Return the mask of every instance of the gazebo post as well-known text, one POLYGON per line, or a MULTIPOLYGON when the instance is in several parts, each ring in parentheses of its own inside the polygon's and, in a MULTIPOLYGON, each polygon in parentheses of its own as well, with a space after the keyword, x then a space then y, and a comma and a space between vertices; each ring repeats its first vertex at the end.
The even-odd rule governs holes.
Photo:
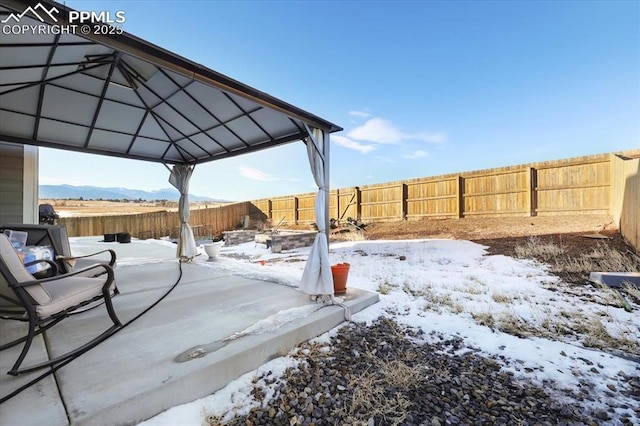
POLYGON ((323 130, 323 157, 324 179, 324 188, 326 189, 325 210, 325 230, 327 241, 327 250, 329 246, 330 226, 330 137, 329 132, 323 130))

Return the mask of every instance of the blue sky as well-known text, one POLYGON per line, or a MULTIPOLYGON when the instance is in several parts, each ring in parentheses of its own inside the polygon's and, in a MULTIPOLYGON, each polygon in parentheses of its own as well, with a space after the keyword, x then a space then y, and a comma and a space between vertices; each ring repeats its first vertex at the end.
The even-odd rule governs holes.
MULTIPOLYGON (((342 126, 345 131, 332 135, 331 158, 331 186, 338 188, 631 149, 640 147, 640 2, 636 1, 470 1, 255 1, 158 1, 65 1, 68 6, 80 10, 126 11, 124 30, 342 126)), ((218 198, 241 200, 314 191, 314 185, 301 141, 283 147, 197 166, 191 181, 190 193, 218 198)), ((40 183, 126 187, 149 190, 169 187, 167 170, 159 164, 40 149, 40 183)))

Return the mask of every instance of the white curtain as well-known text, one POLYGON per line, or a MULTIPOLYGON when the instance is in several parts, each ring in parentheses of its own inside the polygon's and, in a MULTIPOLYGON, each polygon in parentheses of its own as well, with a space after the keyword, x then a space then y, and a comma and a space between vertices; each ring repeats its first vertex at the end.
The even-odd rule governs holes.
POLYGON ((304 293, 312 295, 333 295, 333 281, 328 253, 328 211, 327 207, 329 200, 329 135, 319 129, 312 129, 306 128, 310 136, 305 140, 307 147, 308 156, 315 182, 319 189, 315 202, 315 215, 318 231, 302 276, 300 288, 304 293))
POLYGON ((177 257, 184 260, 189 260, 195 257, 197 253, 197 249, 193 232, 188 223, 190 215, 188 194, 189 190, 189 181, 195 166, 184 164, 177 164, 172 167, 169 182, 180 192, 179 207, 178 213, 181 221, 180 232, 177 251, 177 257))

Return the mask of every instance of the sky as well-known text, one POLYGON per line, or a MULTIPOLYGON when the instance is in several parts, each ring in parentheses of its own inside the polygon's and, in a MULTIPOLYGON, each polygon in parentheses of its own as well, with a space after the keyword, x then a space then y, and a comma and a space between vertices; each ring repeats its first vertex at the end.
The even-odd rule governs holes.
MULTIPOLYGON (((340 188, 640 148, 640 1, 324 1, 69 1, 65 5, 82 10, 126 12, 123 30, 330 121, 345 129, 331 137, 331 187, 340 188)), ((302 141, 281 147, 197 166, 190 183, 191 194, 238 201, 315 191, 302 141)), ((153 190, 170 187, 164 165, 47 149, 40 149, 40 183, 101 186, 153 190)))
MULTIPOLYGON (((380 301, 352 316, 352 321, 370 323, 380 317, 390 317, 401 324, 422 329, 425 343, 456 337, 463 338, 464 346, 457 354, 476 348, 480 356, 496 359, 504 371, 513 372, 515 378, 533 381, 556 399, 566 403, 582 413, 609 409, 608 404, 614 401, 620 405, 611 412, 610 424, 618 424, 626 413, 631 424, 638 424, 639 416, 630 409, 638 404, 628 392, 632 377, 639 377, 640 367, 636 362, 596 349, 583 347, 582 343, 595 335, 587 336, 576 330, 604 330, 614 337, 630 343, 640 340, 640 316, 635 312, 627 312, 610 301, 608 292, 588 285, 568 286, 549 273, 547 266, 530 260, 487 254, 486 247, 469 241, 441 240, 406 240, 402 241, 359 241, 331 243, 330 263, 350 262, 347 290, 355 288, 379 292, 380 301), (548 330, 548 336, 521 338, 502 331, 499 325, 492 328, 477 323, 473 318, 489 314, 497 323, 512 317, 536 330, 548 330), (593 401, 569 399, 561 389, 583 389, 586 383, 592 383, 591 393, 602 396, 593 401), (553 337, 553 330, 572 330, 576 332, 553 337), (402 254, 407 261, 397 260, 402 254), (624 371, 629 378, 619 375, 624 371)), ((140 426, 200 426, 207 415, 221 416, 228 421, 235 414, 247 414, 251 408, 265 403, 255 399, 255 386, 263 386, 268 399, 282 380, 265 383, 263 375, 269 371, 279 378, 287 367, 295 367, 302 357, 295 349, 287 356, 279 357, 242 376, 211 395, 190 403, 174 407, 144 422, 140 426)), ((251 243, 222 248, 221 255, 213 261, 206 261, 206 256, 198 256, 197 266, 270 280, 287 285, 298 286, 305 263, 309 253, 309 247, 273 254, 264 245, 251 243)), ((285 310, 263 319, 226 339, 230 341, 249 334, 273 333, 281 326, 309 315, 319 305, 308 305, 285 310)), ((336 328, 315 340, 326 344, 336 328)))

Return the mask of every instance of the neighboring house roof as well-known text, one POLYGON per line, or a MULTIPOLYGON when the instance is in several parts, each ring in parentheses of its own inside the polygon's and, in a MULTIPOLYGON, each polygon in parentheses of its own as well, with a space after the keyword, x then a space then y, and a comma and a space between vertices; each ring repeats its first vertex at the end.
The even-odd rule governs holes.
MULTIPOLYGON (((330 133, 342 130, 339 126, 207 68, 129 34, 81 34, 79 25, 75 34, 49 30, 14 34, 8 31, 0 36, 0 140, 12 142, 173 164, 179 163, 198 164, 267 148, 302 139, 308 135, 306 126, 316 127, 330 133)), ((51 1, 23 1, 3 0, 0 10, 0 26, 29 25, 60 28, 68 24, 69 8, 51 1)))

